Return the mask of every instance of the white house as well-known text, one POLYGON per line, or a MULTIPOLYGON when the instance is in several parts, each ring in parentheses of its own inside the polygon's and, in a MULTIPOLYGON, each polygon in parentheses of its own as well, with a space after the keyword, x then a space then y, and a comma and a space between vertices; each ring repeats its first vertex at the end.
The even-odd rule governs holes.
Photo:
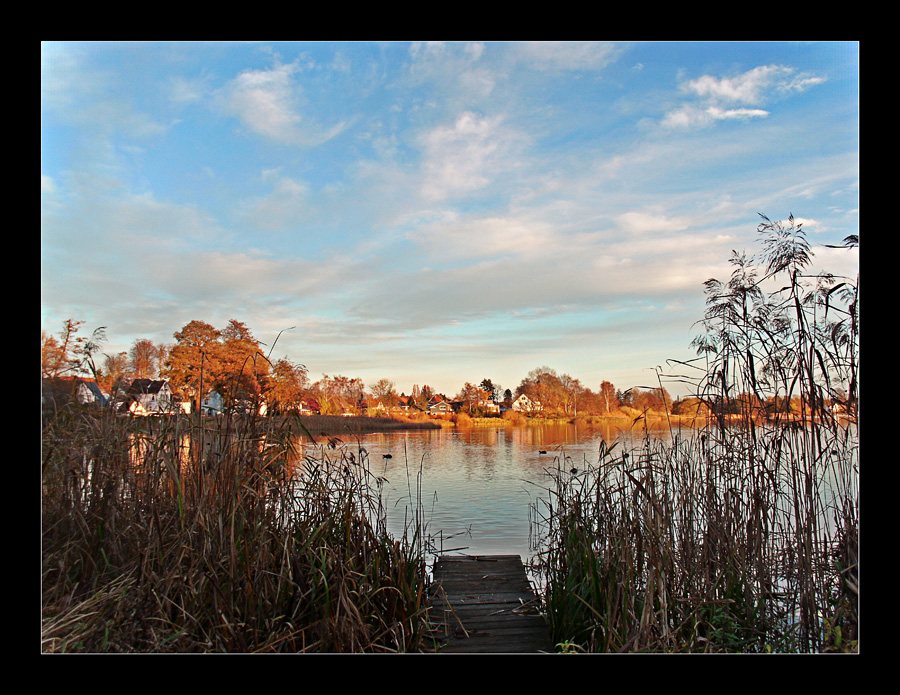
POLYGON ((63 403, 73 400, 82 405, 97 405, 102 406, 106 404, 107 398, 100 389, 95 379, 84 377, 58 377, 54 379, 42 379, 42 402, 52 402, 63 403))
POLYGON ((500 406, 492 400, 488 399, 479 399, 478 405, 484 412, 489 413, 500 413, 500 406))
MULTIPOLYGON (((215 390, 211 390, 204 398, 201 403, 201 412, 205 415, 222 415, 225 410, 225 400, 223 395, 215 390)), ((231 407, 234 412, 247 414, 252 413, 256 409, 257 414, 263 416, 267 414, 267 406, 265 402, 261 402, 257 404, 252 400, 248 398, 239 398, 233 400, 231 407)))
POLYGON ((171 387, 167 380, 135 379, 128 390, 126 405, 127 410, 135 415, 150 415, 172 413, 181 408, 180 404, 176 403, 171 387))
POLYGON ((445 414, 452 413, 453 409, 450 403, 446 401, 441 400, 429 405, 428 410, 428 414, 445 414))
POLYGON ((532 401, 527 395, 523 394, 512 403, 512 409, 519 412, 530 412, 543 410, 540 401, 532 401))
POLYGON ((205 415, 221 415, 224 409, 224 400, 222 395, 218 391, 212 390, 203 399, 201 403, 201 413, 205 415))

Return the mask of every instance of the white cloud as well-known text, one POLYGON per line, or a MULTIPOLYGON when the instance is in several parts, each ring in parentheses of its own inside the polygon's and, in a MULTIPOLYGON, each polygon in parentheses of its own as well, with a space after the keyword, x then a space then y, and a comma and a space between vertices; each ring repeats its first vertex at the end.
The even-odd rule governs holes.
POLYGON ((432 42, 410 44, 409 55, 412 61, 409 68, 408 77, 413 85, 426 85, 442 95, 442 101, 454 104, 470 105, 482 101, 492 94, 496 85, 496 77, 486 66, 482 65, 485 48, 483 43, 451 44, 432 42))
POLYGON ((302 90, 292 77, 298 70, 297 64, 286 64, 263 70, 245 70, 228 85, 223 96, 227 109, 241 120, 250 130, 270 139, 287 144, 302 145, 318 145, 334 137, 347 126, 343 121, 327 129, 301 114, 299 98, 302 90))
POLYGON ((613 44, 601 42, 582 42, 548 41, 546 42, 523 42, 513 44, 513 50, 517 56, 536 69, 549 71, 562 70, 601 70, 617 58, 617 50, 613 44))
POLYGON ((154 137, 165 133, 168 127, 137 105, 137 100, 122 96, 127 90, 123 87, 121 77, 108 69, 100 69, 88 63, 84 51, 64 43, 42 44, 41 99, 42 108, 52 112, 54 117, 77 127, 83 127, 108 138, 113 134, 139 138, 154 137))
POLYGON ((723 109, 716 107, 710 107, 707 112, 713 120, 746 120, 752 118, 765 117, 769 115, 769 112, 761 109, 723 109))
POLYGON ((169 89, 169 99, 176 104, 185 105, 199 102, 207 95, 208 91, 207 79, 203 77, 195 78, 186 78, 182 76, 174 76, 169 79, 168 91, 169 89))
POLYGON ((776 96, 798 93, 824 82, 824 78, 813 76, 807 73, 795 74, 794 68, 778 65, 760 66, 733 77, 717 77, 708 74, 681 84, 683 91, 698 98, 698 102, 677 107, 667 112, 662 122, 665 127, 674 128, 705 127, 718 121, 731 120, 745 120, 768 117, 770 112, 761 108, 746 108, 742 105, 760 106, 776 96), (730 105, 739 105, 735 109, 730 105))
POLYGON ((422 193, 427 200, 436 201, 474 191, 488 185, 496 175, 512 166, 509 159, 518 136, 503 127, 501 117, 486 117, 470 112, 465 112, 458 117, 452 125, 436 127, 423 136, 422 143, 425 158, 422 187, 422 193))
POLYGON ((421 246, 435 258, 441 260, 467 258, 480 258, 495 259, 499 257, 534 257, 542 253, 552 253, 557 235, 550 224, 543 221, 511 216, 493 216, 470 218, 461 218, 454 214, 448 214, 446 218, 421 226, 407 236, 421 246))
POLYGON ((282 229, 303 219, 308 213, 308 187, 304 182, 281 176, 277 172, 269 171, 263 173, 263 180, 272 182, 272 191, 267 195, 256 198, 245 204, 241 213, 251 226, 258 229, 282 229))
POLYGON ((477 60, 483 55, 485 48, 483 43, 471 43, 467 44, 464 50, 473 60, 477 60))
POLYGON ((623 214, 618 217, 618 221, 621 227, 630 233, 639 234, 651 232, 666 232, 681 231, 688 228, 688 224, 685 220, 669 218, 663 215, 638 212, 629 212, 623 214))
POLYGON ((768 65, 758 67, 736 76, 719 78, 709 75, 705 75, 686 83, 683 88, 703 98, 746 104, 757 104, 765 101, 771 92, 790 93, 799 93, 824 82, 824 78, 811 75, 807 73, 796 74, 792 67, 777 65, 768 65))
POLYGON ((724 109, 714 106, 702 108, 692 105, 688 105, 665 114, 662 124, 667 128, 679 128, 704 127, 723 120, 746 120, 754 118, 764 118, 770 115, 768 111, 760 109, 724 109))
POLYGON ((765 95, 764 93, 776 82, 782 82, 794 71, 790 68, 772 65, 768 66, 760 66, 735 77, 718 78, 710 75, 705 75, 688 82, 683 86, 687 91, 692 92, 703 98, 732 102, 752 104, 759 103, 765 95))

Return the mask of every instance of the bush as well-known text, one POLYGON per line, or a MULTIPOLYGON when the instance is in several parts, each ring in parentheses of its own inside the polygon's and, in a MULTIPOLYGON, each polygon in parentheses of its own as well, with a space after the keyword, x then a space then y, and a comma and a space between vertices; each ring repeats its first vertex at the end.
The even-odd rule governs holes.
POLYGON ((510 422, 515 425, 523 425, 527 424, 527 419, 525 415, 518 411, 510 409, 503 412, 502 419, 510 422))
POLYGON ((465 413, 460 412, 454 414, 451 419, 459 427, 473 427, 473 420, 469 415, 465 413))

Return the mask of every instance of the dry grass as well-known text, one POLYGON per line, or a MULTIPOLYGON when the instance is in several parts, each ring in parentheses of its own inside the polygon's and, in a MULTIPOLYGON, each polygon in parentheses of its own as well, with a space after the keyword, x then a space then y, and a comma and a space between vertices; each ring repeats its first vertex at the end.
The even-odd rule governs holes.
POLYGON ((767 220, 760 226, 766 248, 761 271, 742 256, 733 256, 734 273, 727 283, 709 280, 705 334, 697 340, 699 364, 684 364, 699 399, 713 416, 687 435, 674 429, 671 445, 648 439, 632 451, 602 450, 598 461, 573 462, 561 457, 546 508, 534 512, 541 542, 534 564, 543 586, 548 618, 555 640, 585 651, 796 652, 851 651, 858 650, 858 508, 859 449, 856 421, 858 378, 858 299, 856 282, 847 279, 802 275, 811 254, 799 225, 782 226, 767 220), (765 294, 764 284, 787 274, 778 291, 765 294), (791 412, 761 405, 793 403, 791 412), (837 404, 845 417, 834 417, 837 404))
POLYGON ((315 455, 301 457, 294 447, 301 432, 286 421, 227 417, 200 425, 189 419, 133 420, 71 408, 45 422, 42 457, 42 650, 48 652, 403 652, 427 649, 424 547, 414 528, 408 537, 394 539, 385 532, 376 477, 369 472, 366 452, 320 446, 315 455))
POLYGON ((827 433, 784 428, 756 431, 733 429, 721 440, 710 429, 694 432, 667 445, 648 439, 643 447, 627 452, 608 449, 595 463, 560 460, 550 501, 541 514, 544 544, 534 561, 544 583, 548 617, 555 639, 578 644, 588 651, 820 651, 835 647, 838 626, 845 648, 858 638, 856 619, 858 593, 856 489, 857 448, 848 430, 827 433), (821 436, 821 448, 810 452, 807 435, 821 436))
POLYGON ((385 432, 402 430, 435 429, 440 428, 426 416, 420 418, 400 416, 393 417, 365 416, 304 415, 299 417, 299 421, 313 434, 344 435, 352 435, 376 432, 385 432))

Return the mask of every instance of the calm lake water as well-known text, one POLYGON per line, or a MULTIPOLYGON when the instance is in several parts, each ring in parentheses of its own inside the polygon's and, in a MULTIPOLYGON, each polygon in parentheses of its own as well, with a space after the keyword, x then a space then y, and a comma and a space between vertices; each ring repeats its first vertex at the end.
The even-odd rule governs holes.
MULTIPOLYGON (((426 533, 434 538, 438 551, 465 548, 459 552, 470 554, 517 554, 527 560, 532 553, 529 541, 529 515, 531 506, 540 498, 547 499, 551 481, 547 473, 559 465, 567 470, 584 465, 585 461, 596 464, 601 441, 609 446, 618 439, 626 449, 640 441, 644 431, 622 432, 612 426, 584 429, 569 425, 544 425, 540 426, 430 430, 371 434, 362 435, 358 443, 368 452, 370 472, 387 479, 383 492, 389 531, 398 538, 420 502, 426 524, 426 533)), ((358 447, 356 440, 344 443, 352 451, 358 447)), ((656 437, 668 437, 668 430, 651 433, 656 437)))

